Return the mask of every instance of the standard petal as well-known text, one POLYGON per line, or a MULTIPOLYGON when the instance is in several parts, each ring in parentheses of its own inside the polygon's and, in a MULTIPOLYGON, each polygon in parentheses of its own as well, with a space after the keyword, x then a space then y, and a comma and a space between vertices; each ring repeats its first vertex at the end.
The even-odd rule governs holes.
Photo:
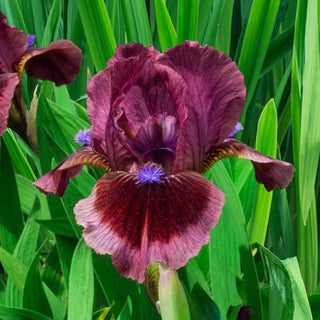
POLYGON ((140 158, 139 152, 132 148, 132 139, 150 116, 159 116, 170 110, 167 115, 177 115, 176 101, 173 100, 178 98, 178 90, 181 94, 180 85, 177 81, 175 86, 172 90, 173 94, 166 88, 166 79, 167 75, 164 69, 170 69, 163 66, 158 72, 153 66, 155 57, 160 53, 151 47, 146 48, 139 44, 131 44, 117 48, 115 58, 108 62, 108 68, 98 73, 90 80, 87 88, 88 98, 88 113, 92 126, 92 147, 100 153, 106 154, 114 171, 128 170, 132 163, 140 158))
POLYGON ((269 157, 253 149, 236 139, 231 138, 226 140, 221 144, 211 149, 203 165, 203 172, 207 171, 214 163, 224 158, 232 157, 237 158, 248 159, 252 161, 254 167, 256 179, 258 182, 264 184, 265 188, 269 191, 273 190, 277 186, 281 189, 286 188, 293 178, 295 169, 292 164, 269 157))
POLYGON ((134 59, 139 57, 142 54, 147 54, 150 58, 158 56, 161 53, 152 46, 144 47, 142 44, 138 43, 129 43, 124 45, 118 44, 118 45, 112 58, 108 60, 107 65, 108 67, 112 67, 116 62, 123 61, 130 59, 134 59))
POLYGON ((83 165, 88 165, 98 167, 106 171, 110 171, 110 169, 107 160, 96 153, 88 146, 84 146, 73 153, 54 169, 49 172, 33 183, 39 190, 47 195, 51 192, 60 197, 63 195, 66 189, 69 182, 70 178, 74 177, 80 173, 83 165))
POLYGON ((224 193, 197 172, 185 172, 165 178, 162 183, 138 183, 134 175, 121 172, 106 175, 99 180, 88 198, 79 201, 74 208, 77 223, 84 226, 83 236, 88 245, 101 254, 111 254, 114 265, 121 275, 143 282, 145 277, 145 270, 151 261, 166 263, 169 268, 177 269, 185 265, 190 258, 198 254, 200 248, 210 240, 209 230, 217 224, 224 204, 224 193))
POLYGON ((9 110, 11 106, 11 101, 14 95, 14 93, 15 89, 19 82, 19 79, 16 73, 7 73, 3 74, 0 74, 0 137, 6 130, 7 126, 7 122, 9 114, 9 110))
POLYGON ((24 67, 28 75, 43 80, 49 80, 54 82, 58 86, 71 83, 80 71, 82 59, 81 50, 69 40, 58 40, 50 44, 45 48, 34 48, 32 47, 28 48, 24 55, 21 63, 19 67, 19 72, 24 67))
POLYGON ((27 47, 28 40, 26 35, 23 31, 16 28, 17 27, 7 25, 7 20, 5 16, 1 13, 0 20, 0 69, 4 72, 12 72, 16 71, 16 66, 19 62, 21 58, 27 47))
POLYGON ((173 48, 169 49, 158 59, 159 63, 165 64, 170 67, 182 76, 186 84, 188 93, 186 103, 188 107, 188 117, 184 124, 185 128, 185 143, 180 146, 177 152, 182 154, 181 158, 184 159, 183 169, 199 171, 203 162, 205 154, 214 146, 223 142, 226 137, 230 134, 235 127, 239 119, 245 100, 245 96, 246 90, 244 84, 244 78, 234 62, 228 56, 221 52, 219 52, 208 46, 201 47, 198 42, 186 41, 186 42, 173 48))

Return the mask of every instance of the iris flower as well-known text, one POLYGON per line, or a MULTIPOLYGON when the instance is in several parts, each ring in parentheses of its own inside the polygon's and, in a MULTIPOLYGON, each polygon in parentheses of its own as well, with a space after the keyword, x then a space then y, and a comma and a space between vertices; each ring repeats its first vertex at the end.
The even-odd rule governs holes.
POLYGON ((89 197, 78 202, 74 209, 77 223, 84 227, 83 236, 87 244, 101 254, 110 254, 114 265, 121 275, 144 282, 145 271, 150 262, 162 262, 172 269, 177 269, 185 265, 190 258, 198 254, 201 247, 209 242, 209 231, 218 223, 225 201, 223 192, 201 175, 217 161, 228 156, 252 160, 257 181, 264 184, 267 190, 286 187, 292 179, 294 170, 293 165, 263 155, 229 135, 242 128, 238 122, 245 100, 246 91, 243 76, 235 64, 228 56, 208 46, 201 47, 197 42, 187 41, 162 53, 153 48, 134 43, 118 46, 114 56, 107 63, 107 68, 99 72, 89 80, 87 91, 88 115, 92 126, 90 130, 79 131, 75 141, 85 144, 59 165, 34 183, 39 190, 47 194, 51 192, 62 197, 70 178, 79 174, 83 165, 90 165, 102 168, 107 172, 95 185, 89 197))
POLYGON ((28 36, 22 31, 13 26, 7 25, 7 18, 0 11, 0 111, 0 136, 6 131, 10 109, 10 114, 9 125, 24 135, 26 124, 25 110, 22 95, 21 80, 23 68, 28 75, 43 80, 48 80, 52 81, 58 86, 72 82, 80 70, 82 55, 80 49, 70 41, 66 40, 61 40, 53 42, 45 48, 40 48, 32 47, 35 36, 28 36))

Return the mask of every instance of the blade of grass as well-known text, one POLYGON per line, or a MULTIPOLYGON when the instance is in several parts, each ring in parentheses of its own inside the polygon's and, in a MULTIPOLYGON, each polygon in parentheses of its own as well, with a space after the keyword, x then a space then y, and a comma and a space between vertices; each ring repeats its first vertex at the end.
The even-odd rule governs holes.
POLYGON ((199 0, 178 0, 178 12, 177 35, 177 43, 181 43, 187 40, 196 40, 197 38, 198 17, 199 7, 199 0))
MULTIPOLYGON (((257 135, 256 149, 266 155, 275 158, 277 149, 277 116, 274 101, 270 100, 264 109, 259 119, 257 135)), ((259 184, 255 208, 250 220, 248 228, 250 242, 253 243, 257 242, 264 246, 267 229, 272 199, 272 192, 268 192, 262 184, 259 184)))
POLYGON ((105 4, 103 0, 90 1, 82 0, 77 0, 78 8, 83 26, 85 35, 88 43, 89 48, 95 67, 97 71, 104 69, 106 66, 106 61, 113 56, 116 46, 116 42, 113 34, 113 30, 105 4))
POLYGON ((41 48, 46 46, 51 42, 55 40, 57 40, 58 36, 59 25, 61 14, 61 9, 62 11, 61 4, 61 0, 55 0, 53 4, 52 5, 49 16, 48 15, 47 21, 43 35, 41 44, 41 48))
POLYGON ((230 0, 232 1, 227 1, 226 5, 224 7, 220 21, 219 26, 218 32, 217 32, 214 45, 214 48, 225 53, 229 55, 230 51, 231 41, 231 31, 233 18, 233 14, 234 0, 230 0))
POLYGON ((75 250, 72 260, 70 273, 69 288, 69 297, 68 320, 91 320, 92 318, 94 295, 94 280, 92 259, 91 250, 86 244, 82 238, 78 244, 75 250))
POLYGON ((125 26, 125 30, 127 38, 127 42, 139 42, 139 40, 136 26, 135 22, 132 8, 131 3, 131 1, 125 0, 120 0, 123 17, 125 26))
POLYGON ((244 38, 238 63, 238 67, 244 75, 247 92, 246 102, 242 114, 240 122, 245 123, 247 109, 252 99, 257 86, 263 64, 267 51, 271 37, 272 32, 275 22, 280 2, 280 0, 261 0, 253 2, 244 38))
POLYGON ((132 8, 133 12, 139 40, 140 44, 141 43, 145 46, 151 45, 152 44, 152 40, 150 26, 145 0, 131 0, 132 8))
POLYGON ((297 259, 295 258, 290 258, 282 261, 286 268, 290 276, 293 292, 293 296, 295 304, 294 316, 293 319, 296 320, 304 319, 305 320, 311 320, 312 316, 305 287, 302 279, 297 259))
POLYGON ((320 128, 319 124, 320 114, 320 98, 319 94, 320 82, 320 64, 319 41, 318 0, 308 1, 308 6, 306 19, 305 42, 305 60, 303 72, 302 86, 303 90, 302 96, 301 117, 300 145, 299 166, 299 186, 300 203, 304 224, 306 222, 310 206, 312 201, 316 175, 319 162, 320 148, 320 128))
POLYGON ((16 182, 14 173, 10 158, 7 147, 2 138, 0 141, 0 201, 1 205, 0 216, 0 224, 1 246, 12 254, 14 250, 24 226, 24 220, 21 211, 16 182))
POLYGON ((216 36, 218 32, 220 20, 222 16, 225 7, 227 3, 227 1, 221 0, 217 0, 214 4, 211 14, 204 36, 202 43, 202 45, 207 44, 213 46, 215 42, 216 36))
POLYGON ((162 51, 163 52, 168 48, 169 48, 173 47, 176 43, 177 35, 165 4, 163 0, 154 0, 155 6, 156 17, 157 25, 157 29, 162 51))

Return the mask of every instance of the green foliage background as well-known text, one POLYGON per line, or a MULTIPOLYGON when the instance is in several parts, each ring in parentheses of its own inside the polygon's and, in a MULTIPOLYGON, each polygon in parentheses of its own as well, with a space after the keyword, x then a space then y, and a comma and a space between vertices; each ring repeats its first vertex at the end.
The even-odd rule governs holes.
MULTIPOLYGON (((0 9, 8 18, 8 23, 36 36, 36 46, 45 46, 52 41, 63 38, 71 40, 82 49, 83 62, 80 74, 72 84, 58 88, 51 84, 23 76, 24 99, 28 108, 36 106, 36 119, 29 122, 37 132, 38 153, 34 152, 16 133, 8 129, 0 141, 0 263, 0 319, 60 320, 65 319, 110 319, 111 315, 116 319, 161 319, 156 309, 149 301, 142 286, 133 281, 120 277, 114 268, 109 256, 97 256, 81 239, 81 229, 75 222, 73 207, 78 200, 88 196, 101 171, 86 169, 70 183, 62 199, 41 194, 32 185, 33 181, 48 171, 78 147, 73 139, 78 130, 90 127, 86 113, 86 85, 89 78, 106 66, 106 62, 113 54, 117 43, 136 42, 154 46, 162 51, 188 39, 209 45, 230 55, 244 75, 247 89, 247 97, 241 121, 245 129, 237 138, 268 155, 293 163, 296 169, 295 178, 286 190, 277 189, 270 193, 256 183, 250 161, 231 159, 220 161, 206 173, 206 177, 226 193, 226 203, 218 226, 211 231, 211 242, 178 273, 188 300, 192 319, 236 319, 241 306, 248 305, 254 319, 320 319, 319 250, 318 226, 320 207, 319 195, 320 111, 320 20, 320 0, 91 0, 1 0, 0 9)), ((171 319, 178 319, 179 302, 171 319)))

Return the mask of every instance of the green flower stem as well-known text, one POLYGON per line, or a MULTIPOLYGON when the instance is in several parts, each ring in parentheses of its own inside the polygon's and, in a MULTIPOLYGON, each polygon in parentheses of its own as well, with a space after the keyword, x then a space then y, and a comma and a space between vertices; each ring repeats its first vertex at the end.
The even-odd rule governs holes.
POLYGON ((180 282, 177 272, 174 270, 170 269, 163 264, 159 264, 160 279, 159 284, 159 291, 160 307, 161 315, 163 320, 187 320, 191 319, 190 316, 189 306, 187 300, 184 290, 180 282))

